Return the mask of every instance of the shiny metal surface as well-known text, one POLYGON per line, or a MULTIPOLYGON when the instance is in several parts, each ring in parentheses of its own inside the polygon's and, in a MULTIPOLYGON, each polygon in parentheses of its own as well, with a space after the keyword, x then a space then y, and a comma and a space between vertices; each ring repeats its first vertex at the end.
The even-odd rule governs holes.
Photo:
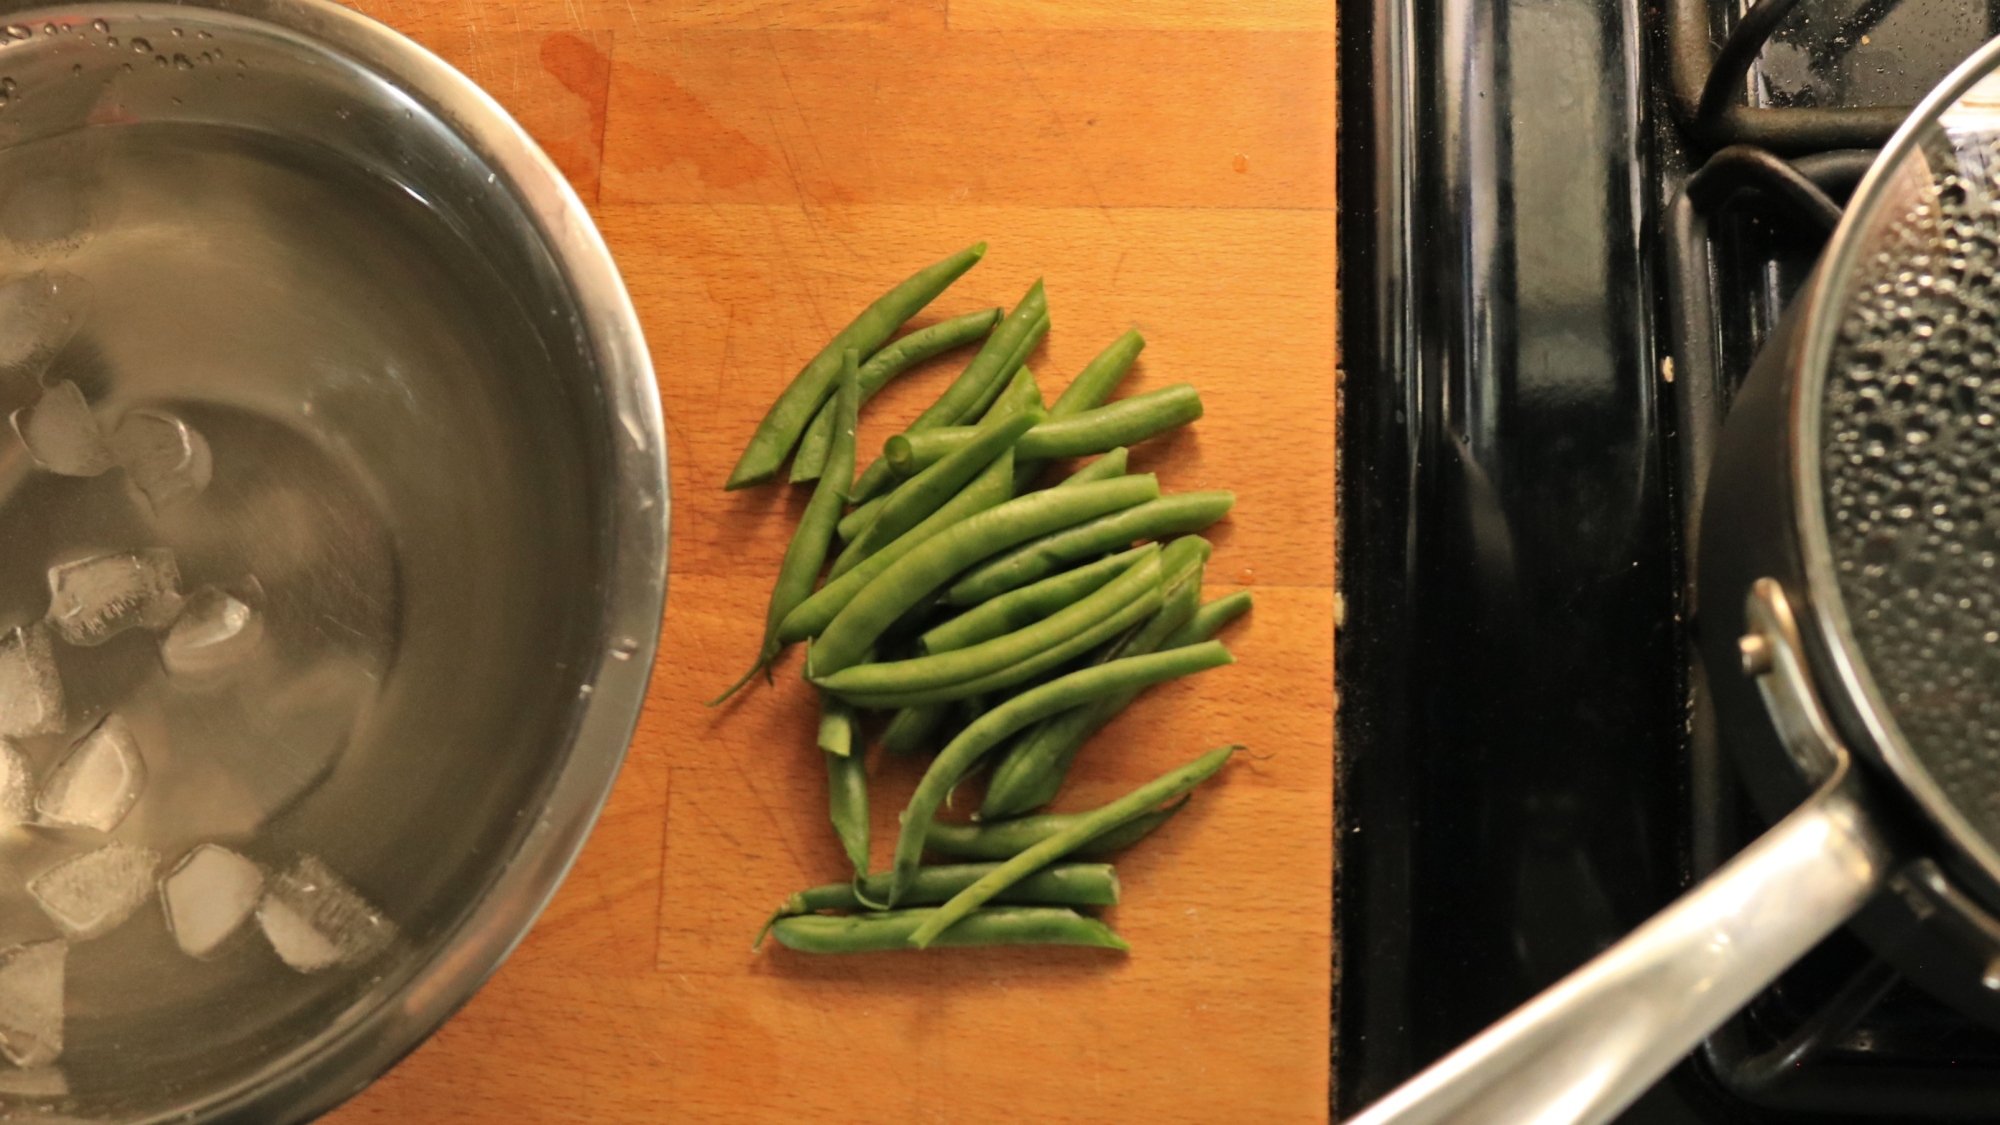
POLYGON ((1675 583, 1662 459, 1658 358, 1651 353, 1643 6, 1631 0, 1368 2, 1342 4, 1344 86, 1341 100, 1342 406, 1340 575, 1349 615, 1340 638, 1339 763, 1340 1104, 1356 1110, 1583 962, 1666 904, 1683 885, 1684 870, 1656 841, 1678 818, 1675 583))
MULTIPOLYGON (((204 963, 181 957, 154 911, 71 953, 67 1068, 72 1095, 52 1112, 95 1120, 295 1120, 316 1114, 365 1085, 460 1005, 521 937, 571 862, 615 775, 645 691, 664 601, 667 512, 664 436, 646 348, 623 285, 581 202, 525 134, 482 92, 431 55, 363 16, 319 0, 224 0, 211 4, 108 4, 85 8, 0 3, 0 279, 42 273, 80 295, 76 322, 40 379, 74 381, 104 423, 161 410, 198 428, 212 449, 213 481, 196 500, 155 510, 115 472, 88 479, 38 471, 9 430, 0 439, 0 626, 40 617, 48 565, 89 552, 165 547, 178 554, 186 589, 215 583, 254 601, 263 617, 258 660, 224 683, 191 687, 162 674, 150 640, 137 633, 61 655, 74 724, 116 709, 148 754, 149 789, 113 838, 160 849, 169 864, 196 841, 220 840, 275 868, 299 851, 319 856, 379 905, 402 935, 390 953, 352 972, 296 975, 253 941, 204 963)), ((35 912, 0 877, 0 939, 25 940, 35 912)), ((36 378, 0 368, 0 413, 34 401, 36 378)), ((5 857, 14 870, 46 865, 61 842, 37 837, 5 857)), ((44 769, 62 740, 29 746, 44 769)))
MULTIPOLYGON (((1716 641, 1715 682, 1738 688, 1737 618, 1751 577, 1793 570, 1769 550, 1703 602, 1656 596, 1688 575, 1660 560, 1692 561, 1701 494, 1733 396, 1820 248, 1781 207, 1737 206, 1695 223, 1680 188, 1709 151, 1679 126, 1674 88, 1699 85, 1740 4, 1407 3, 1402 0, 1343 0, 1342 72, 1373 79, 1343 85, 1341 258, 1343 355, 1341 580, 1349 614, 1340 641, 1339 1109, 1355 1113, 1624 934, 1802 800, 1790 789, 1753 816, 1738 767, 1765 767, 1797 789, 1798 771, 1767 732, 1754 688, 1719 737, 1704 670, 1679 646, 1716 641), (1603 326, 1631 322, 1637 334, 1559 399, 1529 391, 1568 351, 1515 335, 1515 324, 1603 326), (1635 513, 1625 537, 1511 534, 1507 550, 1474 550, 1486 528, 1533 529, 1513 516, 1525 496, 1552 484, 1585 487, 1547 510, 1601 526, 1608 510, 1635 513), (1583 12, 1644 48, 1628 68, 1587 19, 1550 20, 1583 12), (1605 265, 1591 294, 1548 282, 1585 259, 1605 265), (1572 197, 1561 186, 1610 171, 1611 190, 1572 197), (1520 161, 1524 136, 1563 150, 1558 161, 1520 161), (1643 234, 1630 262, 1602 255, 1631 229, 1643 234), (1621 185, 1643 215, 1633 228, 1620 213, 1621 185), (1658 495, 1678 536, 1646 514, 1658 495), (1510 435, 1473 448, 1462 432, 1510 435), (1610 114, 1631 89, 1641 112, 1610 114), (1440 424, 1447 402, 1471 420, 1440 424), (1551 264, 1550 244, 1574 253, 1551 264)), ((1987 958, 1959 973, 1930 922, 1904 942, 1867 927, 1869 915, 1912 913, 1886 893, 1620 1118, 1622 1125, 1690 1125, 1714 1121, 1988 1119, 2000 1084, 2000 1042, 1931 998, 1963 1004, 1987 958), (1879 1006, 1844 977, 1859 965, 1894 988, 1879 1006), (1914 983, 1918 965, 1950 979, 1914 983)), ((1942 0, 1926 4, 1803 5, 1756 69, 1748 99, 1794 144, 1853 143, 1856 126, 1886 137, 1914 103, 1984 38, 1964 35, 1959 13, 2000 7, 1942 0)), ((1782 427, 1781 412, 1745 440, 1769 448, 1782 427)), ((1859 754, 1865 732, 1842 725, 1859 754)))
POLYGON ((1883 881, 1892 856, 1858 799, 1848 757, 1810 685, 1788 604, 1776 583, 1765 581, 1750 596, 1758 684, 1782 737, 1799 758, 1831 769, 1817 794, 1699 886, 1626 938, 1360 1115, 1350 1125, 1494 1125, 1602 1122, 1613 1117, 1684 1056, 1703 1037, 1859 908, 1883 881))
MULTIPOLYGON (((1815 661, 1854 704, 1854 714, 1878 757, 1947 837, 1968 873, 1980 881, 1986 899, 2000 898, 2000 839, 1989 830, 1993 819, 1960 792, 1948 793, 1941 781, 1941 754, 1914 752, 1876 678, 1861 655, 1849 604, 1836 573, 1823 497, 1827 495, 1823 469, 1826 380, 1836 340, 1846 321, 1849 281, 1862 258, 1882 251, 1869 232, 1888 214, 1908 203, 1917 184, 1928 186, 1920 145, 1951 113, 1984 113, 2000 62, 2000 39, 1995 39, 1969 57, 1919 105, 1857 189, 1811 286, 1802 297, 1802 336, 1789 405, 1786 436, 1795 496, 1812 498, 1793 505, 1814 632, 1827 640, 1815 661)), ((1993 790, 1988 783, 1980 796, 1989 805, 1993 790)))

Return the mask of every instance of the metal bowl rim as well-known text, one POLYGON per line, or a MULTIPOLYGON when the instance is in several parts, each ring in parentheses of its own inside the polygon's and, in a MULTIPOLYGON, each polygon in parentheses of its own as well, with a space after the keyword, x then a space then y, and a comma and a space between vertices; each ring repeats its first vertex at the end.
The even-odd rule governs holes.
POLYGON ((608 645, 585 684, 565 755, 532 826, 498 865, 493 881, 426 958, 399 969, 310 1040, 267 1061, 242 1081, 148 1120, 304 1120, 321 1114, 358 1092, 428 1037, 487 980, 528 931, 573 863, 608 796, 637 726, 658 645, 667 589, 669 489, 664 428, 652 365, 636 311, 601 235, 574 189, 537 144, 489 94, 428 50, 366 15, 327 0, 186 0, 174 3, 108 3, 100 11, 0 0, 0 23, 64 21, 125 12, 166 19, 206 12, 252 21, 365 68, 413 96, 486 161, 529 216, 575 297, 602 392, 605 428, 612 439, 609 550, 601 576, 601 626, 608 645))

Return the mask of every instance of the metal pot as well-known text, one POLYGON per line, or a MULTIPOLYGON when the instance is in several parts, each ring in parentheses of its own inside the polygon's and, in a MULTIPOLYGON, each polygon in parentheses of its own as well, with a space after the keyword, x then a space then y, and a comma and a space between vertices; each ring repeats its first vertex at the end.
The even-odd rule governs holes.
MULTIPOLYGON (((1697 557, 1697 635, 1722 734, 1759 804, 1779 822, 1762 838, 1639 930, 1355 1118, 1357 1124, 1608 1120, 1831 930, 1850 921, 1907 976, 1979 1018, 2000 1024, 2000 768, 1975 739, 1913 740, 1908 723, 1992 697, 1990 683, 1932 701, 1890 690, 1862 637, 1890 635, 1881 605, 1859 601, 1852 546, 1836 549, 1830 515, 1837 427, 1828 391, 1836 368, 1851 383, 1874 299, 1895 307, 1904 285, 1923 290, 1946 271, 1942 190, 1990 191, 1995 161, 1981 145, 1999 135, 2000 40, 1968 59, 1912 116, 1859 187, 1818 268, 1733 402, 1704 497, 1697 557), (1957 187, 1937 188, 1937 154, 1959 161, 1957 187)), ((1964 357, 1930 338, 1935 326, 1916 317, 1888 345, 1914 357, 1933 347, 1933 366, 1949 378, 1964 357)), ((1937 516, 1946 538, 1971 534, 1964 511, 1937 516)), ((1962 409, 1991 425, 1984 389, 1962 409)), ((1949 428, 1916 437, 1953 441, 1965 435, 1949 428)), ((1842 535, 1858 526, 1843 512, 1842 535)), ((1995 287, 1990 270, 1976 284, 1995 287)))
MULTIPOLYGON (((59 653, 74 727, 112 710, 128 718, 148 759, 147 790, 112 838, 157 849, 166 865, 197 842, 217 839, 276 870, 300 853, 318 857, 368 897, 401 933, 387 954, 347 970, 295 973, 249 930, 206 962, 181 955, 151 908, 102 938, 69 946, 65 1068, 70 1093, 43 1110, 93 1120, 298 1120, 323 1112, 385 1070, 461 1005, 521 938, 572 862, 614 779, 642 703, 664 606, 667 538, 665 443, 651 367, 632 303, 585 208, 554 166, 494 101, 435 57, 369 18, 323 0, 219 0, 209 3, 0 6, 0 282, 37 277, 76 302, 40 325, 49 346, 0 357, 0 414, 14 411, 64 380, 80 389, 107 430, 137 412, 162 409, 194 425, 213 449, 213 483, 180 506, 151 505, 119 470, 88 478, 46 472, 0 429, 0 628, 40 619, 49 564, 82 552, 163 547, 177 553, 185 583, 255 588, 266 625, 259 657, 221 683, 184 684, 162 673, 145 630, 59 653)), ((0 840, 4 872, 31 872, 75 840, 39 828, 0 840)), ((0 945, 48 936, 17 883, 0 874, 0 945)), ((59 737, 27 747, 41 769, 61 749, 59 737)))

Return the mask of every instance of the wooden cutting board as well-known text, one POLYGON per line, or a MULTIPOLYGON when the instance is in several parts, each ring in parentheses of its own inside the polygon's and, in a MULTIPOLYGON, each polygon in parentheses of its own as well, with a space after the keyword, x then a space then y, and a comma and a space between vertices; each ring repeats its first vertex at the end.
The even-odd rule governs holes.
MULTIPOLYGON (((673 490, 671 588, 660 659, 636 744, 581 861, 523 946, 459 1016, 334 1118, 340 1122, 749 1121, 1313 1121, 1327 1116, 1331 961, 1335 322, 1335 49, 1331 0, 679 0, 364 0, 361 7, 427 45, 483 85, 525 124, 589 200, 634 296, 654 353, 667 421, 673 490), (1170 489, 1235 488, 1239 507, 1213 534, 1212 594, 1249 586, 1257 609, 1226 637, 1240 664, 1155 691, 1096 739, 1080 761, 1061 806, 1091 806, 1215 744, 1240 739, 1251 748, 1175 822, 1120 862, 1126 901, 1109 915, 1134 951, 965 950, 824 960, 748 948, 761 919, 787 891, 843 875, 826 817, 811 698, 792 660, 734 707, 702 707, 753 655, 769 585, 804 493, 777 488, 725 494, 719 485, 767 403, 806 358, 877 292, 923 263, 980 238, 991 253, 935 306, 942 315, 1014 301, 1036 276, 1045 276, 1054 328, 1032 363, 1050 396, 1117 332, 1136 325, 1150 342, 1127 392, 1187 380, 1202 389, 1208 415, 1191 431, 1134 452, 1170 489)), ((949 379, 950 361, 881 395, 863 420, 864 449, 875 448, 949 379)), ((915 775, 906 762, 876 769, 877 863, 915 775)))

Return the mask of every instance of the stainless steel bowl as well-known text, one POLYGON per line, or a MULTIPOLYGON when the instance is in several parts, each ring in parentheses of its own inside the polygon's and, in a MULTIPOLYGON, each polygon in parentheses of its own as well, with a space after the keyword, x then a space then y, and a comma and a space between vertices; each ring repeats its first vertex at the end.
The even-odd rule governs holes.
MULTIPOLYGON (((33 402, 48 383, 73 381, 106 427, 139 410, 165 410, 197 426, 212 447, 213 481, 197 499, 154 510, 120 469, 92 478, 49 474, 0 426, 0 629, 42 617, 50 564, 99 551, 165 546, 178 554, 185 584, 255 590, 266 628, 258 658, 218 681, 184 683, 161 670, 157 636, 138 629, 97 648, 62 648, 70 729, 27 744, 39 770, 96 717, 116 710, 140 738, 152 779, 114 838, 177 856, 198 841, 217 840, 276 869, 301 852, 320 857, 375 903, 402 935, 389 952, 360 966, 307 975, 288 970, 252 930, 205 962, 180 954, 154 906, 69 954, 67 1097, 24 1104, 0 1091, 0 1109, 97 1120, 292 1120, 321 1112, 380 1074, 459 1006, 518 941, 567 869, 608 791, 641 707, 664 602, 668 504, 664 440, 649 360, 628 295, 584 207, 548 160, 492 100, 433 56, 368 18, 319 0, 216 0, 211 3, 0 6, 0 285, 27 276, 57 280, 63 307, 34 327, 51 338, 23 348, 19 326, 0 325, 0 414, 33 402)), ((0 833, 0 945, 49 936, 48 922, 19 889, 37 869, 94 841, 39 827, 0 833)))

